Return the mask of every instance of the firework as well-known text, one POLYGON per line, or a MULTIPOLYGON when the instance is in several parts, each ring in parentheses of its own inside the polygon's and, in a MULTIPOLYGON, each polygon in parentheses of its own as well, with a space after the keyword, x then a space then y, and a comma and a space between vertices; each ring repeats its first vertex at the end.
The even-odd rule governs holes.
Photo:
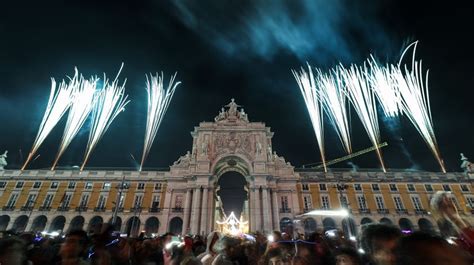
POLYGON ((54 170, 60 158, 71 142, 77 134, 87 118, 92 109, 94 101, 94 97, 96 90, 97 83, 99 79, 95 77, 91 77, 88 81, 81 76, 77 84, 74 88, 73 97, 73 101, 69 111, 68 117, 66 125, 60 145, 59 149, 53 164, 50 170, 54 170))
POLYGON ((75 75, 70 79, 68 83, 63 80, 58 86, 54 78, 51 79, 51 90, 50 95, 46 109, 36 137, 31 150, 29 153, 27 158, 21 169, 24 170, 46 138, 59 121, 69 108, 71 104, 73 95, 74 88, 77 86, 78 78, 78 72, 75 68, 75 75))
POLYGON ((150 77, 146 76, 147 80, 146 86, 148 103, 147 114, 147 120, 143 152, 140 167, 140 171, 142 170, 144 163, 153 143, 165 113, 169 105, 176 88, 181 82, 174 83, 176 72, 171 78, 167 90, 164 89, 163 81, 163 72, 161 76, 157 74, 154 76, 150 74, 150 77))
POLYGON ((388 117, 397 117, 400 113, 400 93, 391 73, 391 68, 394 68, 389 65, 385 66, 380 66, 376 61, 372 55, 368 61, 370 72, 366 76, 375 94, 376 95, 384 113, 388 117))
POLYGON ((379 161, 384 172, 386 171, 381 152, 378 147, 380 143, 380 135, 378 123, 377 112, 375 101, 375 96, 366 77, 368 73, 367 66, 359 67, 352 65, 348 70, 341 66, 338 67, 344 80, 345 90, 344 90, 358 115, 367 133, 372 144, 376 149, 376 151, 379 161))
POLYGON ((308 73, 302 68, 300 72, 293 70, 291 70, 297 82, 301 92, 306 104, 317 140, 324 169, 325 172, 327 172, 325 155, 324 148, 324 133, 322 111, 322 105, 320 104, 317 86, 313 73, 310 66, 308 64, 308 73))
POLYGON ((397 67, 392 67, 392 75, 398 87, 401 97, 401 109, 418 131, 433 153, 441 168, 442 172, 446 173, 444 163, 442 159, 434 132, 429 100, 428 79, 429 71, 426 72, 425 80, 423 78, 422 61, 415 61, 415 57, 417 42, 414 42, 405 49, 397 67), (413 46, 413 52, 411 70, 405 65, 402 71, 401 62, 405 54, 413 46))
POLYGON ((92 112, 91 127, 89 137, 83 162, 80 169, 82 172, 92 152, 113 121, 121 112, 125 110, 125 106, 130 102, 124 94, 125 86, 125 82, 121 85, 118 84, 118 74, 115 80, 111 84, 104 74, 104 84, 102 89, 97 96, 95 104, 92 112))
POLYGON ((336 131, 345 150, 348 154, 352 153, 351 140, 350 136, 349 123, 346 102, 346 96, 343 89, 344 85, 339 71, 334 70, 329 74, 322 73, 322 71, 318 70, 316 81, 319 88, 320 99, 332 125, 336 131))

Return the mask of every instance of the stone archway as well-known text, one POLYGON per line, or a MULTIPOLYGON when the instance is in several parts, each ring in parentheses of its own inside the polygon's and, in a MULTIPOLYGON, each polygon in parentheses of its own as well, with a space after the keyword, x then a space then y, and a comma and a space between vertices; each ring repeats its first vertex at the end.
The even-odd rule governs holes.
POLYGON ((102 228, 103 222, 103 218, 100 216, 94 216, 94 217, 90 219, 88 226, 88 232, 95 234, 96 234, 100 233, 102 228))
POLYGON ((41 216, 38 216, 34 219, 30 230, 34 232, 43 231, 45 230, 46 225, 47 221, 47 217, 43 215, 39 215, 41 216))
POLYGON ((52 221, 50 227, 50 232, 58 231, 60 230, 62 232, 64 228, 66 220, 67 219, 63 216, 56 216, 52 221))
POLYGON ((139 235, 141 222, 139 218, 135 216, 132 216, 132 217, 128 219, 126 226, 126 234, 131 237, 135 237, 139 235))
POLYGON ((183 220, 179 217, 175 217, 171 219, 169 223, 169 232, 176 234, 181 234, 182 232, 183 220))
POLYGON ((12 230, 18 233, 18 232, 22 232, 25 231, 28 221, 28 216, 24 215, 23 215, 16 218, 13 225, 12 230))
POLYGON ((82 230, 84 225, 85 220, 83 216, 75 216, 71 221, 69 227, 69 231, 82 230))
POLYGON ((158 231, 160 223, 158 218, 156 217, 150 217, 146 220, 145 225, 145 235, 149 237, 153 235, 151 234, 155 234, 159 232, 158 231))
POLYGON ((10 217, 7 215, 4 215, 0 216, 0 231, 5 231, 7 228, 10 221, 10 217))

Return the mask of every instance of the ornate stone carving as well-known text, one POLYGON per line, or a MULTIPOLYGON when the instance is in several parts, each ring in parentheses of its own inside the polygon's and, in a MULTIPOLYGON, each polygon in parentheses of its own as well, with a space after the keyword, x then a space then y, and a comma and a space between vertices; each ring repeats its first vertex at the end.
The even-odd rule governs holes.
POLYGON ((182 167, 186 167, 190 165, 189 164, 191 160, 191 154, 188 150, 185 155, 181 156, 178 160, 173 163, 173 165, 182 167))
POLYGON ((245 112, 243 108, 242 108, 239 112, 238 107, 242 107, 240 105, 236 104, 234 99, 232 98, 230 103, 224 106, 224 107, 229 109, 227 110, 223 109, 222 107, 219 113, 214 119, 215 122, 227 122, 235 124, 244 123, 249 123, 248 116, 245 112))
POLYGON ((8 165, 7 161, 6 160, 8 152, 8 150, 7 150, 1 155, 0 156, 0 170, 4 170, 4 167, 8 165))

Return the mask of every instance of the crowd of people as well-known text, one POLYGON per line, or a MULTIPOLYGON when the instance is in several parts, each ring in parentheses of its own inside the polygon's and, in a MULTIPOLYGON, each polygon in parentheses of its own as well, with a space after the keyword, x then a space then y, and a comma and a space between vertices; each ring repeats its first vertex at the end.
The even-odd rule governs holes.
POLYGON ((248 264, 271 265, 297 264, 378 265, 447 264, 473 264, 474 248, 474 229, 458 213, 449 193, 439 192, 433 198, 431 204, 433 216, 437 221, 440 231, 403 233, 398 227, 385 224, 375 223, 362 226, 357 238, 349 237, 338 231, 318 231, 305 235, 291 229, 283 232, 275 231, 268 235, 260 233, 232 235, 213 232, 205 237, 189 235, 182 236, 169 233, 153 238, 147 238, 142 235, 137 238, 129 238, 114 234, 111 226, 106 226, 100 234, 89 235, 83 230, 70 231, 62 237, 45 237, 32 233, 12 234, 4 233, 0 241, 0 264, 42 264, 81 264, 120 265, 125 264, 152 265, 156 264, 189 265, 200 264, 211 265, 241 265, 248 264))

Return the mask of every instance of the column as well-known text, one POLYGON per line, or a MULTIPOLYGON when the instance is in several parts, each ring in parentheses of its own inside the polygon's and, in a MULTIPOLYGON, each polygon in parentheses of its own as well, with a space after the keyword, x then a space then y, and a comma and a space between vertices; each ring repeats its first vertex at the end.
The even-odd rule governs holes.
POLYGON ((208 189, 206 186, 203 190, 202 197, 202 202, 201 219, 199 233, 204 232, 204 236, 207 236, 208 231, 207 226, 207 220, 209 211, 208 210, 208 189))
MULTIPOLYGON (((172 202, 171 194, 172 194, 169 188, 168 190, 168 187, 165 193, 163 215, 165 218, 166 222, 165 223, 159 225, 163 227, 164 231, 168 231, 169 222, 170 218, 171 208, 171 200, 172 202)), ((122 226, 125 225, 126 227, 126 221, 123 217, 122 219, 122 226)))
POLYGON ((261 216, 262 218, 261 211, 262 210, 261 208, 260 191, 257 187, 255 190, 255 200, 254 198, 255 205, 254 210, 255 208, 255 218, 256 230, 254 231, 262 231, 262 221, 261 216))
POLYGON ((210 189, 208 192, 208 212, 209 216, 208 221, 208 232, 214 231, 214 223, 215 215, 214 217, 215 211, 215 207, 214 192, 214 188, 210 188, 210 189))
POLYGON ((191 209, 191 191, 189 188, 186 193, 185 203, 184 207, 184 211, 183 230, 183 234, 187 234, 189 230, 189 225, 191 209))
POLYGON ((293 218, 295 214, 300 212, 299 202, 298 198, 298 194, 296 190, 292 190, 292 195, 291 193, 292 201, 292 214, 293 218))
POLYGON ((199 227, 198 226, 200 217, 199 213, 200 214, 199 208, 201 203, 200 202, 200 188, 196 188, 194 189, 193 200, 193 206, 191 210, 191 232, 192 234, 196 234, 200 231, 198 231, 199 227))
POLYGON ((263 189, 262 190, 262 198, 263 204, 262 202, 263 210, 262 208, 263 216, 263 229, 261 230, 268 232, 269 228, 270 230, 272 226, 272 217, 271 215, 269 201, 268 190, 269 189, 265 188, 263 189))
POLYGON ((272 189, 273 211, 273 224, 274 230, 280 230, 279 225, 279 203, 276 189, 274 189, 273 191, 272 189))

